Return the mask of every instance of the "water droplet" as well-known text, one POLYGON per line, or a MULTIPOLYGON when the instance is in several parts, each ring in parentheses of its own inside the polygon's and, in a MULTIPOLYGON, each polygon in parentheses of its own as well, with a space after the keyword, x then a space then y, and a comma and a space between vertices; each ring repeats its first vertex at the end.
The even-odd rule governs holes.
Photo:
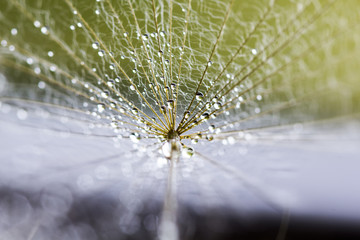
POLYGON ((104 51, 103 50, 99 50, 101 51, 98 51, 98 55, 101 57, 105 56, 104 55, 104 51))
POLYGON ((158 56, 161 57, 162 55, 164 53, 160 50, 159 49, 158 56))
POLYGON ((96 9, 95 12, 96 15, 99 15, 100 14, 100 10, 98 9, 96 9))
POLYGON ((185 158, 191 158, 194 154, 194 149, 191 147, 184 147, 182 150, 182 156, 185 158))
POLYGON ((215 130, 215 125, 210 125, 209 127, 209 131, 212 132, 216 131, 215 130))
POLYGON ((173 99, 169 99, 167 102, 168 107, 169 109, 173 109, 174 105, 174 100, 173 99))
POLYGON ((78 22, 77 25, 79 28, 82 28, 82 23, 80 22, 78 22))
POLYGON ((75 26, 74 25, 70 25, 69 27, 73 32, 75 30, 75 26))
POLYGON ((135 91, 136 89, 134 85, 131 85, 130 88, 130 90, 135 91))
POLYGON ((41 69, 39 67, 35 67, 34 70, 35 74, 40 74, 41 73, 41 69))
POLYGON ((119 83, 121 79, 119 77, 115 77, 115 82, 119 83))
POLYGON ((9 51, 13 52, 14 50, 15 52, 15 46, 14 45, 10 45, 9 47, 9 51))
POLYGON ((40 21, 36 20, 35 19, 34 23, 33 23, 36 28, 39 28, 41 25, 40 21))
POLYGON ((101 94, 102 97, 104 98, 108 98, 110 93, 109 92, 108 90, 104 90, 101 94))
POLYGON ((7 46, 7 41, 6 40, 2 40, 1 43, 2 46, 5 47, 7 46))
POLYGON ((73 12, 74 16, 75 15, 78 13, 75 9, 73 12))
POLYGON ((55 65, 51 65, 49 69, 50 69, 51 72, 55 72, 57 68, 55 65))
POLYGON ((215 138, 211 135, 207 135, 206 138, 208 141, 211 141, 215 138))
POLYGON ((190 116, 190 111, 185 111, 184 114, 184 118, 185 120, 189 118, 190 116))
POLYGON ((209 67, 213 64, 212 61, 208 61, 208 64, 207 64, 209 67))
POLYGON ((222 103, 221 102, 217 102, 214 104, 214 108, 218 110, 222 107, 222 103))
POLYGON ((202 94, 204 93, 198 92, 196 94, 196 98, 199 102, 200 101, 202 100, 204 95, 202 94))
POLYGON ((41 26, 41 33, 45 34, 46 36, 49 32, 47 27, 43 26, 42 28, 41 26))
POLYGON ((98 42, 94 42, 93 44, 92 42, 92 48, 94 49, 98 49, 99 47, 99 43, 98 42))
POLYGON ((11 35, 15 36, 16 34, 17 36, 18 30, 16 28, 12 28, 11 31, 11 35))
POLYGON ((128 36, 128 32, 126 32, 123 34, 125 38, 126 37, 128 36))
POLYGON ((256 49, 252 49, 251 51, 253 55, 256 55, 257 54, 257 50, 256 49))
POLYGON ((149 40, 148 39, 148 34, 143 34, 142 39, 145 41, 149 40))
POLYGON ((159 33, 161 37, 164 37, 166 33, 165 31, 162 31, 159 33))
POLYGON ((54 55, 55 54, 51 51, 47 51, 49 52, 47 53, 49 57, 53 57, 54 55))
POLYGON ((129 137, 132 142, 137 143, 140 141, 141 137, 138 133, 131 133, 129 137))
POLYGON ((255 108, 254 112, 255 110, 255 113, 260 113, 261 111, 261 109, 259 108, 255 108))
POLYGON ((39 81, 38 86, 39 89, 44 89, 46 86, 45 82, 41 81, 39 81))
POLYGON ((262 96, 261 95, 257 95, 257 97, 256 97, 258 101, 261 101, 262 100, 262 96))
POLYGON ((230 74, 226 74, 226 78, 230 79, 231 77, 231 75, 230 74))
POLYGON ((111 79, 110 78, 107 82, 107 84, 109 87, 113 87, 115 85, 115 81, 111 79))
POLYGON ((32 65, 34 61, 33 59, 29 57, 29 58, 26 59, 27 64, 32 65))
POLYGON ((100 102, 97 106, 97 109, 99 113, 102 113, 105 109, 105 104, 101 103, 100 102))
POLYGON ((138 109, 134 107, 131 111, 133 114, 137 115, 138 113, 138 109))
POLYGON ((209 118, 210 114, 209 113, 206 113, 202 114, 200 118, 203 120, 207 120, 209 118))
POLYGON ((110 64, 109 67, 112 71, 113 70, 115 69, 114 64, 110 64))
POLYGON ((114 102, 110 102, 110 107, 112 108, 116 108, 116 103, 114 102))

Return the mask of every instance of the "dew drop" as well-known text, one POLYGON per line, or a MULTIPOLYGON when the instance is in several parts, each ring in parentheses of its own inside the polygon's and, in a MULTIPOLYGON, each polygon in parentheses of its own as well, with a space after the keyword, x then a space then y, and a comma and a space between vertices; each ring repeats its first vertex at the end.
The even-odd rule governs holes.
POLYGON ((29 58, 26 59, 27 64, 32 65, 34 61, 33 59, 29 57, 29 58))
POLYGON ((100 102, 97 106, 97 109, 99 113, 102 113, 105 109, 105 104, 101 103, 100 102))
POLYGON ((214 104, 214 108, 218 110, 222 107, 222 106, 221 102, 217 102, 214 104))
POLYGON ((119 83, 121 79, 119 77, 115 77, 115 82, 119 83))
POLYGON ((112 71, 113 70, 115 69, 114 64, 110 64, 109 67, 112 71))
POLYGON ((257 50, 256 49, 252 49, 251 51, 253 55, 256 55, 257 54, 257 50))
POLYGON ((53 57, 54 55, 55 54, 51 51, 48 51, 47 55, 50 57, 53 57))
POLYGON ((94 49, 98 49, 99 47, 99 43, 98 42, 94 42, 93 44, 92 42, 92 48, 94 49))
POLYGON ((174 105, 174 100, 173 99, 169 99, 167 102, 168 107, 169 109, 173 109, 174 105))
POLYGON ((34 23, 33 23, 36 28, 39 28, 41 25, 40 21, 36 20, 35 19, 34 23))
POLYGON ((9 51, 13 52, 14 50, 15 52, 15 46, 14 45, 10 45, 9 47, 9 51))
POLYGON ((75 30, 75 26, 73 25, 71 25, 69 26, 70 30, 74 31, 75 30))
POLYGON ((128 32, 126 32, 123 34, 125 38, 126 37, 128 36, 128 32))
POLYGON ((55 72, 57 68, 56 67, 55 65, 51 65, 53 66, 49 66, 51 67, 49 68, 51 72, 55 72))
POLYGON ((43 26, 42 28, 41 26, 41 33, 47 35, 49 32, 47 27, 43 26))
POLYGON ((166 33, 164 32, 166 31, 162 31, 159 33, 161 37, 164 37, 166 33))
POLYGON ((132 142, 137 143, 140 141, 141 137, 138 133, 131 133, 129 137, 132 142))
POLYGON ((209 119, 210 114, 209 113, 206 113, 202 114, 200 118, 203 120, 205 120, 209 119))
POLYGON ((104 55, 104 51, 103 50, 99 50, 101 51, 98 51, 98 55, 101 57, 105 56, 104 55))
POLYGON ((209 131, 212 132, 216 131, 215 130, 215 125, 210 125, 209 127, 209 131))
POLYGON ((184 147, 182 150, 182 156, 185 158, 191 158, 194 154, 194 149, 191 147, 184 147))
POLYGON ((262 96, 261 95, 257 95, 257 97, 256 97, 258 101, 261 101, 262 100, 262 96))
POLYGON ((82 28, 82 23, 80 22, 78 22, 77 25, 79 28, 82 28))
POLYGON ((110 93, 108 92, 110 91, 104 90, 101 94, 102 97, 104 98, 108 98, 110 93))
POLYGON ((2 40, 1 43, 2 46, 5 47, 7 46, 7 41, 6 40, 2 40))
POLYGON ((134 85, 131 85, 130 88, 130 90, 135 91, 135 89, 136 89, 134 85))
POLYGON ((44 89, 46 86, 45 82, 41 81, 39 81, 38 86, 39 89, 44 89))
POLYGON ((40 74, 41 73, 41 69, 39 67, 35 67, 34 70, 35 74, 40 74))
POLYGON ((185 111, 184 116, 184 118, 185 120, 189 118, 190 116, 190 111, 185 111))
POLYGON ((95 12, 96 15, 100 15, 100 10, 98 9, 96 9, 95 12))
POLYGON ((116 108, 116 103, 114 102, 110 102, 110 107, 112 108, 116 108))
POLYGON ((16 28, 12 28, 11 31, 11 35, 15 36, 16 34, 17 36, 18 30, 16 28))
POLYGON ((212 61, 208 61, 208 64, 207 64, 209 67, 213 64, 212 61))
POLYGON ((131 111, 133 114, 137 115, 138 113, 138 109, 134 107, 131 111))
POLYGON ((215 138, 211 135, 207 135, 206 138, 208 141, 211 141, 215 138))
POLYGON ((145 41, 149 40, 148 39, 148 34, 143 34, 142 39, 145 41))
POLYGON ((196 94, 196 98, 199 102, 200 101, 202 100, 204 95, 202 94, 204 93, 198 92, 196 94))
POLYGON ((115 81, 111 79, 110 78, 107 82, 107 84, 109 87, 113 87, 115 85, 115 81))

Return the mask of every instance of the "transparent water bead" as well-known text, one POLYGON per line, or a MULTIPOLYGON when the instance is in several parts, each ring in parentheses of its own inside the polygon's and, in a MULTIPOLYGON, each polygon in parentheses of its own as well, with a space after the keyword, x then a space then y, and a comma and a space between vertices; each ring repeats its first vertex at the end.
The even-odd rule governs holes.
POLYGON ((36 20, 35 20, 33 24, 36 28, 39 28, 41 25, 40 21, 36 20))
POLYGON ((222 103, 221 102, 217 102, 214 104, 214 108, 217 110, 221 109, 222 105, 222 103))
POLYGON ((191 158, 194 154, 194 149, 191 147, 183 147, 182 152, 182 156, 185 158, 191 158))
POLYGON ((141 137, 139 133, 131 133, 129 137, 132 142, 137 143, 141 140, 141 137))
POLYGON ((99 113, 102 113, 105 109, 105 104, 101 103, 100 102, 97 106, 97 109, 99 113))
POLYGON ((142 39, 145 41, 149 40, 148 39, 148 34, 143 34, 142 39))
POLYGON ((203 93, 199 92, 197 92, 196 94, 196 98, 199 102, 200 101, 202 100, 204 96, 203 93))
POLYGON ((12 28, 11 31, 11 35, 15 36, 16 34, 17 36, 18 30, 16 28, 12 28))
POLYGON ((92 48, 94 49, 98 49, 99 47, 99 43, 98 42, 94 42, 93 44, 92 42, 92 48))

